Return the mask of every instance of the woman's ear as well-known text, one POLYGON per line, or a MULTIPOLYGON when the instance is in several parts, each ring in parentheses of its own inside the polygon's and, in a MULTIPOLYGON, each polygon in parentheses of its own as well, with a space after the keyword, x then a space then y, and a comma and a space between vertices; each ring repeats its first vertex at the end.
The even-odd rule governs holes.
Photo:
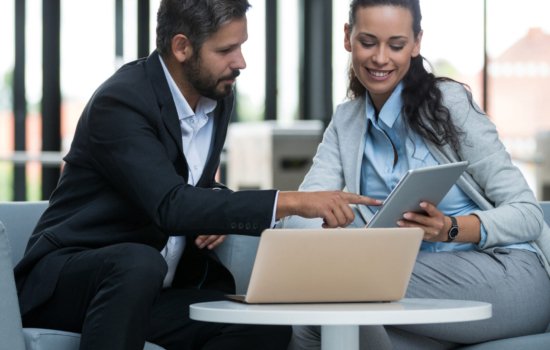
POLYGON ((350 52, 352 51, 351 42, 351 30, 352 30, 350 25, 346 23, 344 26, 344 34, 345 32, 344 41, 344 46, 347 51, 350 52))
POLYGON ((420 54, 422 35, 423 35, 423 31, 420 31, 417 36, 416 36, 413 50, 411 55, 412 57, 416 57, 420 54))
POLYGON ((178 62, 182 63, 189 59, 193 55, 193 51, 190 40, 186 36, 182 34, 176 34, 171 41, 171 50, 174 57, 178 62))

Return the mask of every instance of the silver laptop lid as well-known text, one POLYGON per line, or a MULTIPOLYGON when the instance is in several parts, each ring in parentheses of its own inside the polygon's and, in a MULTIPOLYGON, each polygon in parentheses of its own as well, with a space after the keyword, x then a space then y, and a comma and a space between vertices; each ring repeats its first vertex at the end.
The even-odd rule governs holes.
POLYGON ((258 249, 245 301, 249 303, 292 303, 394 301, 404 297, 424 232, 418 228, 383 228, 379 229, 359 228, 349 229, 270 229, 263 232, 258 249))

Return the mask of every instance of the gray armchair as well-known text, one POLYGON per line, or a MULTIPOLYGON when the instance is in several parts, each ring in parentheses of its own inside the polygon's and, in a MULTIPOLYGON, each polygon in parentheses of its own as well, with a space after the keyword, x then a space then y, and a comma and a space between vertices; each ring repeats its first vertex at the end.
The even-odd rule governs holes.
POLYGON ((0 336, 6 349, 19 350, 25 350, 21 321, 19 312, 18 303, 14 280, 10 253, 10 249, 4 225, 0 221, 0 293, 2 296, 0 299, 0 336))
MULTIPOLYGON (((537 350, 550 349, 550 324, 546 334, 544 333, 526 336, 503 339, 473 345, 462 348, 462 350, 519 350, 517 349, 526 350, 537 350)), ((542 201, 540 204, 544 212, 545 221, 550 225, 550 201, 542 201)))
MULTIPOLYGON (((16 292, 13 277, 12 265, 22 257, 28 238, 41 214, 47 206, 46 200, 38 202, 0 202, 0 296, 0 337, 2 341, 1 348, 13 350, 77 350, 79 344, 80 334, 47 329, 36 329, 22 328, 16 292)), ((239 236, 230 236, 217 250, 219 257, 234 275, 238 293, 245 293, 247 288, 249 279, 259 240, 257 237, 239 236)), ((463 348, 469 350, 529 350, 550 349, 550 332, 533 335, 499 340, 470 346, 463 348)), ((540 202, 545 214, 545 220, 550 224, 550 202, 540 202)), ((147 342, 144 350, 163 350, 158 346, 147 342)))
MULTIPOLYGON (((21 319, 13 274, 13 267, 23 254, 29 237, 39 217, 48 205, 48 201, 39 201, 35 202, 0 202, 0 296, 0 335, 1 343, 0 348, 12 350, 78 350, 80 342, 80 334, 50 329, 22 328, 21 319)), ((144 350, 163 350, 163 348, 151 343, 146 343, 144 350)))

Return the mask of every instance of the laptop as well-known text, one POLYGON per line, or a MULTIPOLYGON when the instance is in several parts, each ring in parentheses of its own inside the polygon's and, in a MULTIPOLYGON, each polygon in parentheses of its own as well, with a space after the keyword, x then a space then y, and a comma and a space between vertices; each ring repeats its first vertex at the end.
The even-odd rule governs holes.
POLYGON ((261 236, 246 295, 227 295, 230 299, 252 304, 273 303, 317 303, 340 302, 386 302, 399 300, 404 297, 424 232, 419 228, 353 228, 319 229, 269 229, 264 231, 261 236))

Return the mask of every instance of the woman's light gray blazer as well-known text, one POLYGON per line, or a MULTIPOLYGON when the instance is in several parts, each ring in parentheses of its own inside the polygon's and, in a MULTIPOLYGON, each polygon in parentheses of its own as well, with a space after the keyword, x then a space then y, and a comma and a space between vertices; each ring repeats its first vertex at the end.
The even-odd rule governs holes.
MULTIPOLYGON (((477 106, 472 106, 468 98, 469 92, 460 84, 449 82, 439 84, 446 105, 455 123, 464 133, 459 154, 447 145, 441 147, 425 141, 431 153, 440 164, 465 160, 469 161, 469 166, 456 184, 482 209, 473 213, 479 217, 487 232, 487 240, 480 249, 511 243, 530 242, 542 253, 546 269, 550 273, 550 228, 545 224, 542 211, 519 169, 512 164, 510 157, 498 136, 495 126, 477 106)), ((354 193, 360 193, 360 175, 366 132, 365 99, 359 98, 344 103, 338 106, 318 148, 311 167, 300 187, 300 191, 329 190, 344 190, 354 193)), ((285 227, 319 227, 322 222, 317 219, 305 219, 297 217, 289 217, 280 224, 285 227)), ((356 216, 353 227, 362 227, 371 219, 372 213, 368 208, 360 206, 355 208, 356 216)))

